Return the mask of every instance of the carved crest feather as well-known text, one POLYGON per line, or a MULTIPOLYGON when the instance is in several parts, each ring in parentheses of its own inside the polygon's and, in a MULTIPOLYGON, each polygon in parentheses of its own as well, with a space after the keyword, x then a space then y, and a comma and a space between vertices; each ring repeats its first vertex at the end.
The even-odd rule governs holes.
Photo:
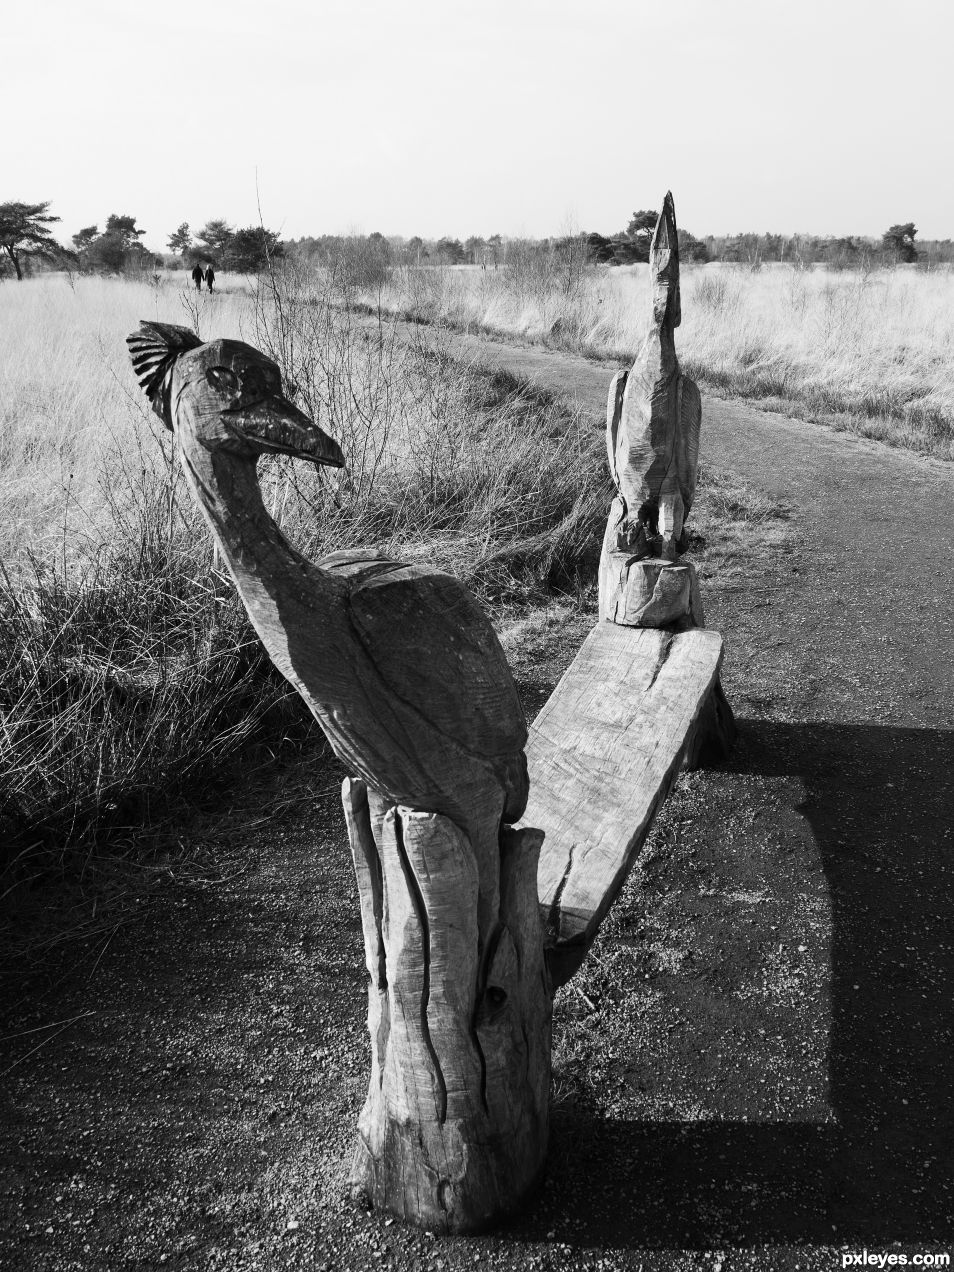
POLYGON ((173 368, 177 360, 182 354, 199 347, 203 342, 188 328, 171 324, 141 320, 139 331, 130 334, 126 339, 133 367, 141 386, 156 413, 168 428, 172 427, 170 394, 173 368))

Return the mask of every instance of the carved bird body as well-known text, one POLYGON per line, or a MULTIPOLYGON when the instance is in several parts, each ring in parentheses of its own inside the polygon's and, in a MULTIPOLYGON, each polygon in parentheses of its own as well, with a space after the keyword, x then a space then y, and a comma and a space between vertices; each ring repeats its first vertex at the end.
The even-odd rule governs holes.
MULTIPOLYGON (((470 836, 479 859, 494 859, 501 820, 517 821, 527 803, 526 724, 509 668, 495 632, 472 595, 452 576, 427 568, 400 564, 375 551, 342 551, 311 563, 289 544, 265 508, 255 465, 262 453, 279 452, 338 467, 344 463, 338 445, 282 395, 279 368, 252 347, 232 340, 201 344, 185 329, 145 322, 128 340, 137 373, 158 414, 175 430, 189 482, 221 550, 253 624, 277 667, 303 696, 342 762, 384 799, 382 805, 400 804, 453 817, 470 836)), ((496 907, 481 870, 481 906, 496 907)))
POLYGON ((668 193, 651 242, 650 272, 653 291, 653 314, 650 329, 630 371, 619 372, 611 384, 608 405, 607 447, 610 469, 622 503, 614 530, 620 550, 635 549, 658 535, 663 556, 675 557, 681 549, 684 524, 692 505, 696 482, 702 402, 695 383, 681 373, 675 349, 674 329, 680 322, 678 241, 672 196, 668 193))

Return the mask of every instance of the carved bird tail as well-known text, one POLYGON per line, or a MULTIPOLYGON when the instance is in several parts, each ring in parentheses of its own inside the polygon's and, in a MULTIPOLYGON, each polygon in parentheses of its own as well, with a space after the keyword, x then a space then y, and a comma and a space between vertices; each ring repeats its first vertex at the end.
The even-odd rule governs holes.
POLYGON ((650 254, 650 275, 652 283, 653 319, 655 325, 671 333, 681 322, 678 237, 672 192, 667 192, 653 235, 650 254))

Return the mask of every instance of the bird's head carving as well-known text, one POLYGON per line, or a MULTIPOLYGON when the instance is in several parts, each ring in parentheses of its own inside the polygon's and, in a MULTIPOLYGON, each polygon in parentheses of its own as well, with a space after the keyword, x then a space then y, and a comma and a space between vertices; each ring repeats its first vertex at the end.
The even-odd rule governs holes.
POLYGON ((253 461, 263 453, 281 453, 335 467, 344 467, 344 458, 338 444, 284 395, 279 368, 272 360, 244 342, 224 339, 203 343, 189 329, 169 324, 141 321, 139 330, 126 338, 135 372, 154 410, 168 428, 186 432, 209 450, 222 450, 253 461))
POLYGON ((678 235, 672 193, 667 191, 653 234, 650 255, 650 273, 653 291, 653 319, 656 324, 667 327, 671 330, 680 325, 681 319, 678 235))

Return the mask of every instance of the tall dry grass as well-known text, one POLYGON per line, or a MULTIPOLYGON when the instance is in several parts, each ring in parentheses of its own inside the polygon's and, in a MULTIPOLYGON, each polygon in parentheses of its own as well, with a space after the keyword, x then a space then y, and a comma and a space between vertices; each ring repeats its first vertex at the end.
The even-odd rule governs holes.
MULTIPOLYGON (((679 349, 685 369, 706 386, 947 459, 954 459, 954 271, 924 271, 907 267, 869 272, 833 272, 772 264, 756 271, 725 265, 685 266, 679 349)), ((461 328, 513 336, 600 357, 630 359, 645 333, 648 309, 648 267, 593 268, 570 278, 519 269, 406 269, 395 272, 380 299, 391 310, 422 321, 442 320, 461 328)))
POLYGON ((344 449, 348 477, 329 486, 318 478, 323 497, 316 505, 313 474, 287 462, 276 469, 294 492, 286 529, 296 538, 320 526, 320 542, 304 543, 305 550, 375 544, 406 559, 436 562, 470 584, 487 603, 571 579, 588 560, 608 489, 601 442, 571 409, 510 375, 460 364, 443 327, 402 329, 380 312, 373 322, 351 309, 313 270, 288 265, 277 283, 265 277, 253 299, 256 344, 276 360, 303 410, 328 425, 344 449))
POLYGON ((168 472, 169 455, 161 444, 162 427, 151 413, 130 372, 124 338, 144 317, 193 326, 197 317, 203 338, 241 335, 249 306, 245 286, 210 297, 205 292, 199 297, 172 280, 158 286, 104 278, 79 278, 72 287, 64 276, 54 275, 19 284, 4 284, 0 290, 0 489, 3 501, 0 546, 8 569, 18 569, 28 548, 44 559, 52 558, 55 543, 68 554, 85 533, 100 537, 113 517, 103 486, 117 459, 158 476, 168 472))
POLYGON ((0 839, 8 855, 0 892, 90 859, 104 832, 134 834, 180 795, 200 792, 259 747, 307 737, 311 725, 302 705, 273 671, 227 581, 215 573, 209 536, 183 483, 169 435, 147 409, 129 366, 124 339, 142 317, 196 324, 203 338, 234 334, 272 352, 299 402, 342 442, 351 468, 344 481, 291 461, 262 462, 267 502, 287 533, 309 555, 353 543, 441 565, 470 582, 489 605, 514 605, 590 570, 607 498, 601 439, 558 404, 508 377, 458 365, 437 331, 410 342, 396 339, 393 324, 357 322, 318 278, 290 269, 253 292, 241 284, 198 299, 175 279, 153 285, 112 280, 45 279, 4 289, 0 308, 3 520, 0 609, 0 839))

